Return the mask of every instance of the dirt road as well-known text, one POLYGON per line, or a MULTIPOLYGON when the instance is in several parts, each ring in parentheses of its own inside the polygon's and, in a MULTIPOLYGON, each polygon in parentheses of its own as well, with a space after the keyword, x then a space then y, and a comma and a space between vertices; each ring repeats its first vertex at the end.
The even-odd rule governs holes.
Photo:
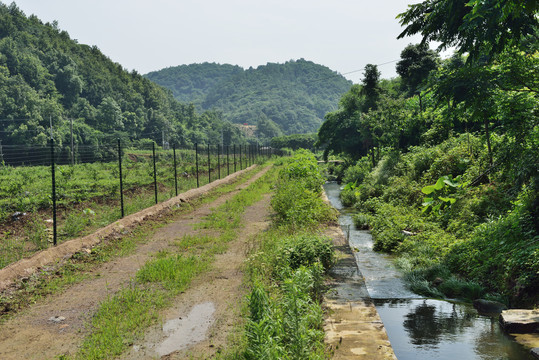
MULTIPOLYGON (((185 214, 156 232, 148 242, 138 248, 132 255, 114 260, 104 264, 90 274, 87 280, 73 286, 61 293, 47 298, 19 314, 0 327, 0 359, 44 359, 53 358, 62 354, 74 355, 83 338, 88 332, 87 323, 101 302, 116 292, 130 281, 141 266, 149 259, 150 255, 160 250, 172 248, 173 244, 186 234, 202 234, 204 230, 194 229, 194 225, 211 212, 212 208, 219 206, 264 173, 262 170, 254 177, 234 191, 226 194, 214 201, 185 214)), ((268 225, 269 195, 263 200, 247 208, 243 219, 246 226, 240 230, 237 239, 228 245, 228 249, 224 254, 218 255, 211 271, 196 278, 189 289, 176 298, 174 306, 163 312, 162 317, 166 325, 169 320, 188 318, 193 309, 207 309, 204 319, 210 325, 207 332, 202 334, 180 349, 169 347, 163 344, 174 332, 160 325, 149 330, 145 339, 138 344, 131 344, 131 350, 125 355, 125 359, 152 359, 157 358, 176 359, 191 356, 205 358, 220 350, 230 338, 232 326, 238 317, 238 303, 243 295, 241 267, 246 255, 251 238, 268 225)))

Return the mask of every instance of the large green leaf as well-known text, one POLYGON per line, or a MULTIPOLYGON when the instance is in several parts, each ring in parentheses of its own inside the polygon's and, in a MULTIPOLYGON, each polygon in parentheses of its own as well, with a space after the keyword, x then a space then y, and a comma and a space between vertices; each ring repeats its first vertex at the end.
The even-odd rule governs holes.
POLYGON ((423 187, 421 191, 425 194, 429 194, 436 190, 440 190, 444 188, 445 184, 444 181, 446 177, 440 177, 436 183, 436 184, 423 187))
POLYGON ((456 199, 455 198, 445 197, 439 197, 440 200, 445 202, 449 202, 451 204, 455 203, 456 199))

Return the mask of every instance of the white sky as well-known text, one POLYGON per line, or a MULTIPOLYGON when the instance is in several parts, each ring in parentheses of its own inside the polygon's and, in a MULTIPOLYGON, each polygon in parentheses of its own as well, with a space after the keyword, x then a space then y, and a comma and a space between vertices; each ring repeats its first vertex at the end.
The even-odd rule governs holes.
MULTIPOLYGON (((420 1, 413 0, 187 0, 19 0, 15 3, 27 16, 34 14, 44 22, 58 21, 59 28, 66 31, 80 43, 97 46, 105 55, 129 70, 135 69, 141 74, 171 66, 195 63, 210 62, 235 64, 247 68, 274 62, 282 63, 289 60, 303 58, 326 66, 342 74, 361 69, 368 63, 380 64, 399 59, 401 50, 408 44, 420 42, 419 37, 396 40, 401 28, 395 16, 407 9, 407 4, 420 1)), ((379 66, 383 79, 396 76, 394 63, 379 66)), ((345 76, 356 83, 362 78, 362 70, 345 76)), ((10 0, 2 0, 6 5, 10 0)))

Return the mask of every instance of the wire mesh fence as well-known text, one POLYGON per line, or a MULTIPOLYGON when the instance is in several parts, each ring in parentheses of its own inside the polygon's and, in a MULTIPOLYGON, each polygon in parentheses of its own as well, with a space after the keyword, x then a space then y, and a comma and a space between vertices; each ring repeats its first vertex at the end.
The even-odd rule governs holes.
POLYGON ((60 242, 90 233, 123 217, 170 198, 180 193, 224 177, 277 154, 276 150, 252 145, 196 145, 192 147, 162 148, 153 143, 135 147, 125 147, 119 142, 89 146, 77 146, 73 150, 60 147, 51 142, 48 146, 3 146, 0 161, 0 268, 42 249, 60 242))

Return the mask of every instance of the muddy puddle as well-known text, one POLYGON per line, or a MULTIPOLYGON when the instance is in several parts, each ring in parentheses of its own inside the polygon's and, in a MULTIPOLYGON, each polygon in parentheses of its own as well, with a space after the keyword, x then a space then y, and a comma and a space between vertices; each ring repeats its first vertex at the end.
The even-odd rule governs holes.
POLYGON ((163 331, 166 337, 160 344, 156 346, 155 351, 159 356, 162 356, 184 349, 205 339, 208 331, 214 321, 215 305, 211 302, 207 302, 201 304, 195 305, 187 316, 181 317, 167 321, 163 326, 163 331))
MULTIPOLYGON (((361 276, 364 279, 368 294, 372 298, 383 323, 395 354, 399 360, 453 360, 457 359, 470 360, 531 360, 532 357, 528 350, 516 342, 502 331, 496 317, 482 316, 469 304, 425 298, 410 291, 402 279, 402 274, 394 267, 391 257, 372 251, 373 241, 370 232, 355 229, 352 219, 353 211, 344 207, 339 199, 340 185, 333 183, 329 183, 324 186, 327 195, 333 206, 341 212, 339 222, 349 241, 361 276)), ((347 297, 353 296, 353 291, 348 291, 347 297)), ((362 293, 356 292, 354 296, 361 297, 362 293)))

